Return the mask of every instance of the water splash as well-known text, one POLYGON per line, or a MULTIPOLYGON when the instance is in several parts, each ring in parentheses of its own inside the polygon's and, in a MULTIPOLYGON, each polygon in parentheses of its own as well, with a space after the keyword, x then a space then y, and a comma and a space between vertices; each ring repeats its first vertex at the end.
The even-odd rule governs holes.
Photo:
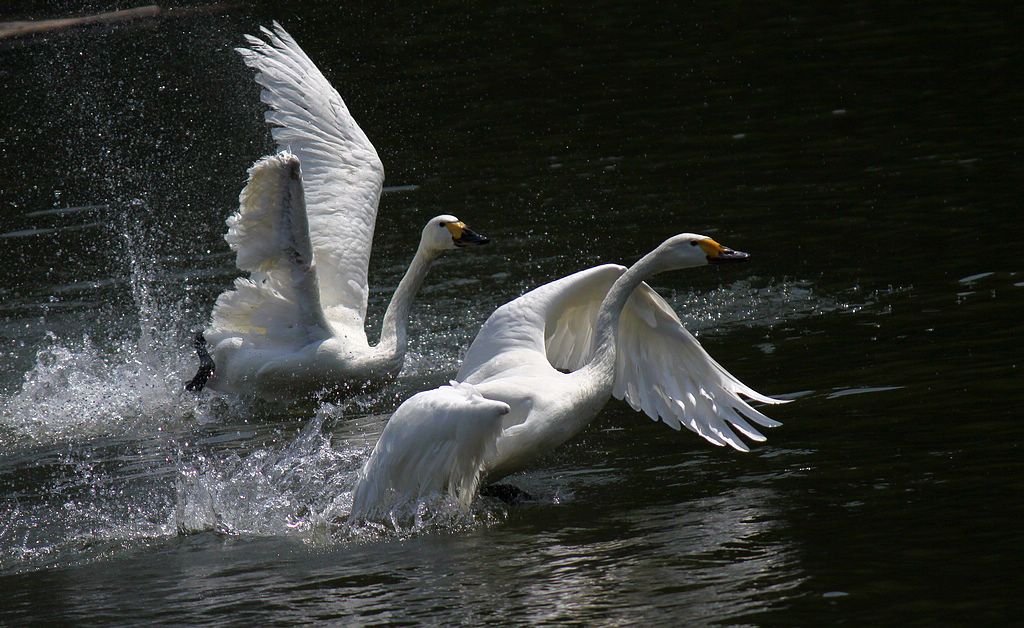
POLYGON ((48 331, 46 345, 37 352, 35 366, 25 374, 21 391, 4 400, 0 412, 0 421, 17 436, 26 436, 36 442, 46 442, 77 436, 101 435, 132 429, 148 418, 178 414, 178 379, 159 358, 157 353, 138 352, 135 341, 123 340, 114 347, 111 355, 97 347, 89 336, 85 336, 78 342, 64 342, 48 331))
MULTIPOLYGON (((62 338, 52 331, 47 331, 43 343, 36 353, 35 364, 23 376, 20 390, 0 399, 0 440, 29 441, 40 443, 76 438, 125 433, 144 427, 159 427, 188 420, 209 418, 209 402, 183 393, 182 382, 194 367, 190 349, 185 344, 195 323, 188 294, 180 295, 181 285, 173 285, 180 294, 172 294, 160 282, 163 277, 162 265, 148 243, 152 241, 130 227, 122 231, 129 265, 127 282, 133 307, 118 313, 119 319, 109 326, 115 336, 97 341, 88 330, 77 338, 62 338), (127 328, 118 336, 117 327, 127 328)), ((145 209, 137 203, 135 212, 145 209)), ((101 335, 108 330, 96 329, 101 335)))
POLYGON ((478 500, 471 512, 464 513, 446 496, 438 496, 399 506, 380 521, 349 523, 353 494, 361 469, 373 447, 374 439, 368 435, 379 432, 380 417, 362 430, 345 425, 349 438, 337 438, 338 433, 324 430, 324 424, 337 418, 340 406, 325 404, 292 442, 280 448, 257 449, 245 456, 198 455, 180 465, 176 485, 176 505, 172 524, 181 535, 213 530, 225 534, 295 537, 314 545, 392 537, 402 538, 427 532, 454 531, 502 520, 504 511, 490 502, 478 500))
MULTIPOLYGON (((291 538, 314 547, 388 539, 402 539, 426 533, 450 533, 502 522, 508 513, 502 504, 479 499, 467 514, 443 495, 398 507, 383 521, 348 523, 353 491, 385 416, 347 417, 342 405, 324 404, 296 436, 268 446, 253 446, 252 432, 240 440, 230 438, 231 429, 216 425, 211 436, 164 434, 141 443, 131 436, 99 439, 91 443, 34 447, 0 462, 0 483, 10 486, 13 499, 0 503, 0 573, 20 572, 107 558, 144 545, 171 542, 178 536, 199 534, 291 538), (24 466, 30 460, 37 472, 25 475, 24 466)), ((285 429, 279 424, 274 430, 279 436, 285 429)))
POLYGON ((361 447, 336 449, 322 429, 327 413, 320 412, 304 427, 295 440, 281 449, 258 449, 245 456, 198 455, 180 466, 176 483, 176 504, 174 524, 179 533, 213 530, 228 534, 271 535, 296 535, 309 539, 326 538, 333 522, 348 513, 356 472, 366 455, 361 447))
POLYGON ((820 293, 814 289, 810 282, 797 280, 772 281, 760 286, 755 279, 740 281, 699 294, 691 292, 662 292, 689 330, 695 333, 707 333, 739 327, 769 327, 778 324, 835 312, 857 313, 874 299, 868 295, 862 295, 859 303, 820 293))

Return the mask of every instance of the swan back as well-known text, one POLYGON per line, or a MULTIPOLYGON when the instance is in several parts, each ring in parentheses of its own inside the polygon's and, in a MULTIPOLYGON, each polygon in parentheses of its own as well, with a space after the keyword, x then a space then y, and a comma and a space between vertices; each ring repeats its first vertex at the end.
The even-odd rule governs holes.
POLYGON ((543 285, 503 305, 494 311, 481 328, 468 350, 457 376, 457 380, 478 383, 503 372, 508 365, 521 363, 522 359, 543 361, 557 368, 573 370, 588 359, 592 351, 588 343, 593 332, 592 325, 581 327, 575 323, 592 318, 590 309, 594 316, 609 286, 624 272, 625 268, 614 264, 606 264, 581 271, 543 285), (549 343, 553 340, 558 348, 555 360, 549 355, 549 343))
POLYGON ((380 516, 399 505, 438 493, 447 493, 465 510, 475 494, 484 457, 494 455, 496 441, 501 431, 502 417, 510 411, 505 403, 484 398, 472 385, 453 382, 449 385, 419 393, 405 401, 391 417, 363 469, 353 497, 352 517, 358 519, 380 516))

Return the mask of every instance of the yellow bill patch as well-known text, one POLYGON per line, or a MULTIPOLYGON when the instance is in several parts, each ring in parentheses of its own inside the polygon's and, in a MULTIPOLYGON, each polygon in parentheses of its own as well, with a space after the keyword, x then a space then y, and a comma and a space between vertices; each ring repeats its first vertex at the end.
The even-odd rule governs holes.
POLYGON ((712 239, 708 238, 698 242, 699 245, 709 258, 717 258, 723 251, 724 247, 712 239))
POLYGON ((452 222, 444 224, 452 235, 455 240, 459 240, 462 236, 465 228, 465 224, 460 221, 458 222, 452 222))

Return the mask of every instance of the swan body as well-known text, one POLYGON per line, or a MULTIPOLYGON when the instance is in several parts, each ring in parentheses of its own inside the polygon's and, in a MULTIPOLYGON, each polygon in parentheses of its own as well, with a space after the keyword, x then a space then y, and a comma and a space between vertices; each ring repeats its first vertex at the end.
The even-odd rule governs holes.
POLYGON ((282 152, 260 160, 250 169, 248 181, 240 196, 240 208, 229 220, 226 238, 237 255, 237 267, 250 273, 217 299, 210 326, 202 333, 212 348, 205 356, 205 344, 197 347, 203 366, 187 388, 195 390, 207 385, 216 390, 282 399, 330 387, 355 388, 387 382, 401 370, 406 348, 406 320, 415 296, 433 260, 447 249, 488 242, 452 215, 433 217, 422 231, 419 246, 384 315, 379 343, 370 346, 364 326, 368 297, 367 270, 384 173, 379 157, 339 95, 292 37, 275 21, 273 30, 261 29, 267 40, 246 36, 250 47, 238 49, 246 64, 255 69, 272 134, 282 152))
POLYGON ((745 259, 749 256, 726 248, 706 236, 686 233, 669 239, 628 269, 612 264, 594 267, 546 284, 498 308, 486 321, 468 351, 456 380, 474 385, 484 397, 505 402, 510 406, 493 454, 484 457, 483 470, 490 482, 519 470, 541 454, 552 450, 582 430, 613 396, 677 430, 684 426, 714 444, 749 451, 737 432, 754 441, 765 440, 751 422, 770 428, 779 424, 752 407, 743 397, 765 403, 783 403, 746 387, 710 357, 683 326, 673 309, 643 280, 659 272, 745 259))
POLYGON ((395 507, 437 494, 448 494, 463 510, 468 507, 476 491, 484 456, 493 451, 502 425, 501 417, 509 412, 508 404, 484 398, 472 385, 453 382, 448 386, 419 393, 404 402, 391 417, 363 468, 353 496, 353 505, 350 517, 357 520, 384 516, 395 507))

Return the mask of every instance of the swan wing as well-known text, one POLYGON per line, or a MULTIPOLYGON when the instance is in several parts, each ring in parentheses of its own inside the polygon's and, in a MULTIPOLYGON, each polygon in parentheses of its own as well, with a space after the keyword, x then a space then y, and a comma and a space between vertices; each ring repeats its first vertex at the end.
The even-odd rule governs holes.
POLYGON ((405 401, 390 418, 362 471, 353 498, 352 517, 365 518, 383 514, 395 506, 437 493, 446 492, 465 509, 474 497, 485 457, 494 455, 497 440, 501 431, 502 417, 510 411, 507 404, 485 398, 472 385, 453 382, 449 385, 419 393, 405 401))
POLYGON ((580 271, 541 286, 528 292, 496 309, 483 325, 467 352, 457 377, 459 381, 478 383, 519 364, 532 355, 560 369, 575 370, 589 359, 593 325, 599 305, 611 284, 626 270, 623 266, 607 264, 580 271))
POLYGON ((241 193, 238 211, 227 219, 228 231, 225 238, 236 254, 236 262, 239 268, 250 273, 250 277, 237 279, 234 288, 219 296, 213 310, 211 327, 205 332, 214 345, 225 336, 258 337, 267 341, 302 345, 327 336, 328 327, 322 312, 307 222, 300 165, 297 157, 286 152, 262 158, 250 168, 248 181, 241 193))
MULTIPOLYGON (((613 395, 656 420, 660 419, 675 430, 684 426, 717 445, 729 445, 744 452, 749 449, 736 432, 754 441, 766 440, 750 422, 770 428, 779 424, 752 407, 748 400, 771 404, 783 402, 753 391, 718 364, 686 329, 670 305, 644 282, 632 294, 620 316, 613 395)), ((593 338, 599 306, 616 279, 626 270, 621 266, 610 264, 581 271, 541 287, 502 307, 487 321, 468 352, 459 379, 477 383, 492 374, 500 352, 525 345, 543 353, 554 368, 573 372, 588 363, 593 353, 593 338)))
POLYGON ((270 108, 264 117, 273 127, 272 134, 279 148, 292 151, 301 161, 304 175, 310 237, 315 259, 321 270, 320 282, 321 302, 330 321, 362 334, 368 297, 367 271, 378 204, 384 179, 383 166, 373 146, 356 122, 338 93, 290 35, 275 21, 272 30, 261 28, 265 41, 251 35, 246 37, 249 47, 237 49, 247 65, 256 70, 256 82, 263 87, 260 100, 270 108))
POLYGON ((613 397, 624 400, 635 410, 642 411, 654 420, 660 419, 674 429, 688 428, 712 443, 721 446, 728 445, 740 451, 750 451, 739 435, 760 443, 766 439, 754 426, 773 427, 781 424, 751 406, 750 400, 775 405, 786 401, 762 395, 744 384, 714 360, 685 328, 669 304, 645 282, 635 290, 620 318, 613 397))

